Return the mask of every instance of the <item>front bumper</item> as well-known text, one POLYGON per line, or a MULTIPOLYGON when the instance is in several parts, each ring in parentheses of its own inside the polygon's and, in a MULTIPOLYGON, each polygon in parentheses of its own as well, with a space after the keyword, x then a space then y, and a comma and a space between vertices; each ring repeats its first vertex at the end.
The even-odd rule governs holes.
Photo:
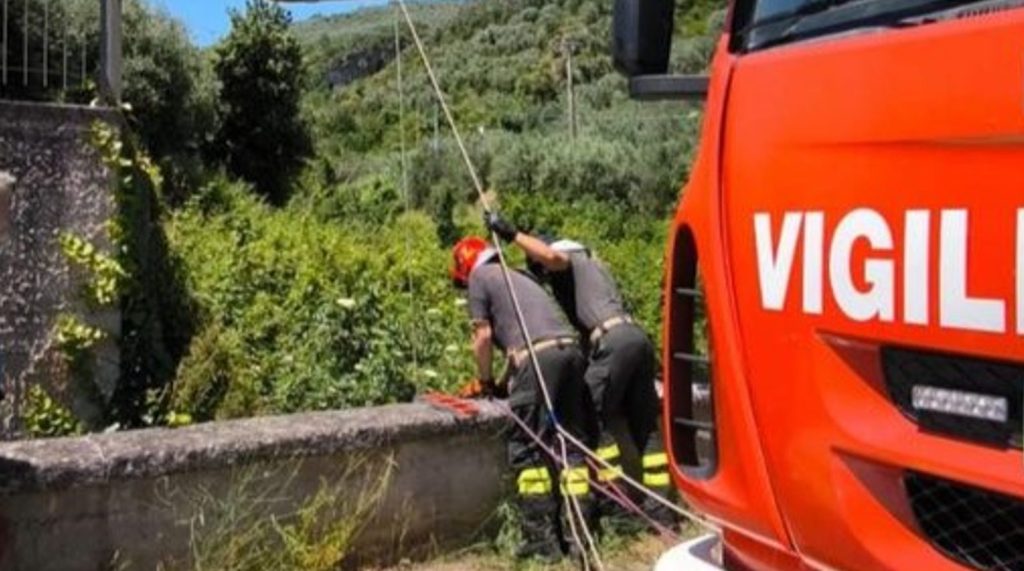
POLYGON ((720 563, 719 548, 720 538, 716 535, 708 534, 683 543, 673 548, 662 555, 654 567, 654 571, 723 571, 720 563))

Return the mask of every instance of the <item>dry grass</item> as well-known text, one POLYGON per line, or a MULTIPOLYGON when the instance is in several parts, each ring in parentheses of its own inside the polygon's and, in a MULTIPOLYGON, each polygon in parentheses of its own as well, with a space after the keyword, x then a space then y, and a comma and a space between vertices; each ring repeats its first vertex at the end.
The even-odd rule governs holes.
MULTIPOLYGON (((416 564, 406 564, 391 568, 385 571, 578 571, 579 568, 567 560, 560 564, 547 566, 534 563, 518 562, 506 555, 482 547, 474 550, 453 554, 434 561, 416 564)), ((628 540, 616 537, 606 542, 602 553, 606 571, 650 571, 658 558, 669 546, 657 537, 648 535, 628 540)))
POLYGON ((185 561, 167 561, 160 569, 170 571, 327 571, 336 569, 350 552, 354 537, 371 518, 391 480, 394 462, 389 457, 381 459, 354 458, 334 477, 320 479, 319 488, 297 502, 291 489, 302 464, 297 461, 287 473, 255 467, 245 468, 236 473, 226 491, 214 491, 201 486, 194 489, 169 491, 166 500, 177 511, 182 512, 190 533, 190 557, 185 561))

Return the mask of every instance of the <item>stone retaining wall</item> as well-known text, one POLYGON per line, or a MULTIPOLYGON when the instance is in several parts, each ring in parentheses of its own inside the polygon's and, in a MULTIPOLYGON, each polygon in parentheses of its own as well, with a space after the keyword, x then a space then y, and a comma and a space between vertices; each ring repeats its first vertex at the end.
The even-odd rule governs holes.
MULTIPOLYGON (((0 351, 3 355, 6 383, 15 404, 20 402, 26 385, 38 383, 72 406, 79 417, 89 419, 97 415, 96 405, 80 395, 68 394, 65 368, 51 336, 58 315, 63 312, 83 312, 79 280, 67 263, 58 245, 58 237, 65 232, 84 238, 103 250, 110 250, 105 228, 114 213, 113 180, 89 141, 89 130, 97 120, 119 126, 121 117, 113 110, 64 105, 0 101, 0 351)), ((119 374, 119 354, 116 341, 120 330, 120 314, 115 308, 92 314, 92 323, 111 335, 96 348, 96 382, 106 398, 112 394, 119 374)))
POLYGON ((327 490, 339 514, 358 515, 360 530, 347 559, 350 567, 359 561, 415 556, 477 540, 496 525, 494 514, 503 497, 506 467, 504 437, 509 425, 497 407, 482 402, 482 413, 474 419, 456 419, 451 413, 418 404, 205 424, 181 429, 156 429, 65 439, 0 444, 0 571, 95 571, 99 569, 185 569, 191 549, 198 545, 208 553, 216 549, 208 540, 226 522, 224 505, 252 510, 252 523, 293 513, 327 490))

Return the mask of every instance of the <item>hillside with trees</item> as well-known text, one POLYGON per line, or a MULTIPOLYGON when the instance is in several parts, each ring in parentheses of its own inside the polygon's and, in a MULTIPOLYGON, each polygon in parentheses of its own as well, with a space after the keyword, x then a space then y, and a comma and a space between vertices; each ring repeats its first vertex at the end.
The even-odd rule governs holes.
MULTIPOLYGON (((307 89, 302 100, 303 118, 310 127, 313 150, 283 209, 260 203, 238 184, 212 183, 172 218, 169 226, 200 304, 203 324, 181 369, 174 405, 197 419, 318 408, 367 405, 407 399, 420 389, 452 389, 471 376, 464 308, 446 280, 447 249, 462 234, 482 231, 473 186, 430 90, 424 69, 402 24, 403 86, 399 89, 394 49, 395 9, 379 9, 294 26, 307 62, 307 89), (332 87, 328 80, 334 66, 374 49, 387 53, 387 63, 344 86, 332 87)), ((661 267, 667 220, 690 163, 700 118, 699 107, 673 103, 639 103, 628 100, 625 81, 614 72, 608 52, 611 2, 519 0, 418 6, 416 12, 428 50, 484 182, 510 217, 533 231, 574 237, 589 244, 616 272, 635 312, 652 334, 659 328, 661 267), (572 44, 577 133, 572 137, 567 111, 566 44, 572 44)), ((673 61, 679 71, 699 72, 705 68, 722 15, 715 2, 683 3, 673 61)))
MULTIPOLYGON (((147 177, 154 202, 147 215, 159 223, 158 243, 167 245, 161 276, 148 276, 150 307, 133 330, 139 355, 161 355, 129 361, 127 406, 111 412, 111 422, 130 427, 409 401, 418 391, 455 389, 472 375, 464 302, 447 281, 448 249, 460 235, 483 232, 475 191, 431 91, 421 61, 395 8, 383 8, 292 24, 275 4, 257 0, 233 15, 231 33, 210 50, 195 49, 177 22, 137 0, 129 0, 126 82, 134 144, 118 151, 150 153, 163 176, 147 177), (396 60, 396 22, 402 50, 396 60)), ((655 338, 660 325, 661 270, 667 222, 689 170, 701 118, 699 104, 632 102, 608 55, 612 2, 603 0, 479 0, 414 4, 411 9, 483 182, 504 213, 527 230, 582 240, 612 267, 636 316, 655 338), (567 72, 575 85, 570 107, 567 72)), ((680 1, 672 64, 677 72, 704 71, 724 18, 721 0, 680 1)))

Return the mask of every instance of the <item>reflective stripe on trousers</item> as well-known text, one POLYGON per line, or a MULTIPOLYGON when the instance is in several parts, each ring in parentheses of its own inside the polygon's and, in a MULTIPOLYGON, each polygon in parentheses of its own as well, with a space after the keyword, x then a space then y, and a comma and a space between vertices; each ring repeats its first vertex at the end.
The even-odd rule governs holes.
POLYGON ((586 467, 574 467, 562 471, 561 478, 561 492, 565 495, 571 495, 577 497, 582 497, 588 495, 590 491, 589 485, 588 470, 586 467))
POLYGON ((541 495, 545 496, 550 494, 552 490, 552 483, 548 469, 544 467, 538 468, 530 468, 522 470, 517 477, 518 492, 520 496, 536 496, 541 495))
POLYGON ((606 468, 601 465, 598 475, 598 479, 602 482, 613 482, 621 477, 623 472, 619 463, 620 451, 616 443, 600 448, 595 451, 598 457, 612 466, 606 468))
POLYGON ((643 458, 643 468, 644 470, 643 483, 647 488, 665 488, 670 486, 671 482, 668 470, 668 460, 666 452, 656 452, 646 454, 643 458))

